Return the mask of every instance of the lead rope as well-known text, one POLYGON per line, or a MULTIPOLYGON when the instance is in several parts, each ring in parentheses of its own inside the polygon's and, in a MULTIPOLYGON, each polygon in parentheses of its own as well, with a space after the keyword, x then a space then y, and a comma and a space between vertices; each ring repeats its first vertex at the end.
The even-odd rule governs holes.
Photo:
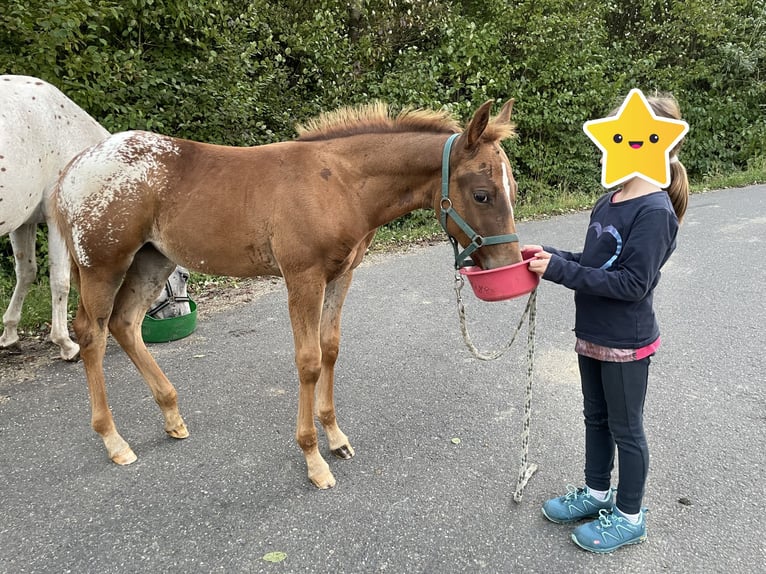
POLYGON ((534 369, 534 350, 536 318, 536 309, 537 289, 535 288, 529 295, 526 307, 509 342, 503 348, 487 353, 480 352, 473 343, 467 329, 465 309, 462 299, 461 292, 464 282, 463 276, 456 272, 455 277, 455 288, 461 332, 465 343, 471 353, 478 359, 486 361, 495 360, 501 357, 512 346, 526 319, 528 319, 527 336, 527 378, 525 394, 524 415, 522 424, 520 461, 517 482, 513 498, 516 503, 521 502, 525 486, 538 467, 536 463, 528 463, 528 453, 531 416, 531 402, 532 384, 534 369))

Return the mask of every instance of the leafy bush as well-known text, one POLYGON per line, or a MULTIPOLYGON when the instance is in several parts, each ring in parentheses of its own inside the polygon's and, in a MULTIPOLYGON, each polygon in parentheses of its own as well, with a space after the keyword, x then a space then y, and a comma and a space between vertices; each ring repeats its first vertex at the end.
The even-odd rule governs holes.
MULTIPOLYGON (((464 120, 486 99, 505 100, 514 96, 519 137, 505 145, 520 185, 521 203, 531 205, 564 195, 598 192, 598 154, 580 129, 584 121, 600 117, 619 104, 631 87, 674 92, 691 127, 682 157, 693 179, 740 170, 763 160, 766 143, 766 3, 762 0, 609 0, 522 0, 512 3, 489 0, 319 0, 315 2, 251 0, 4 0, 0 5, 0 72, 34 75, 55 84, 111 131, 145 129, 198 140, 233 145, 257 145, 294 137, 294 126, 321 111, 377 98, 394 106, 447 107, 464 120)), ((0 273, 11 273, 12 263, 7 237, 0 239, 0 273)))

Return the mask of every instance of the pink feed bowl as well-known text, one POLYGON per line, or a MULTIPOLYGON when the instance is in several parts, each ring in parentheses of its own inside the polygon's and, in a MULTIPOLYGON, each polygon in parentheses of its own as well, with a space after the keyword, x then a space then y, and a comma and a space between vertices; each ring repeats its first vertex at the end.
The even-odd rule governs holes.
POLYGON ((522 262, 493 269, 485 270, 475 266, 471 266, 459 269, 461 274, 467 277, 476 297, 485 301, 496 301, 512 299, 532 292, 539 285, 539 276, 529 270, 528 265, 529 261, 534 258, 534 252, 524 250, 522 262))

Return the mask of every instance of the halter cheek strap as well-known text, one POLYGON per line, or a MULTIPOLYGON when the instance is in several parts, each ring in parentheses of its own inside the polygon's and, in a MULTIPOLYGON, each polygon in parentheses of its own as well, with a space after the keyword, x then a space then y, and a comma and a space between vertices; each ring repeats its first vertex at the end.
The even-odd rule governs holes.
POLYGON ((449 161, 451 149, 455 139, 461 134, 453 134, 447 140, 444 147, 442 157, 442 198, 440 204, 440 222, 452 245, 455 256, 455 269, 460 268, 472 253, 483 246, 511 242, 519 242, 518 234, 507 234, 484 237, 475 232, 467 222, 455 211, 449 198, 449 161), (459 253, 459 245, 456 239, 447 230, 447 217, 452 218, 458 226, 470 239, 470 243, 463 251, 459 253))

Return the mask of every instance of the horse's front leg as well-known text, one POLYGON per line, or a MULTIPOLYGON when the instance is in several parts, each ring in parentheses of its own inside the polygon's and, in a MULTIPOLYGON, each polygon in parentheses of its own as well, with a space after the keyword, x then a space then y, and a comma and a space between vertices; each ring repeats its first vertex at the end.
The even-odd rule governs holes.
POLYGON ((329 466, 319 452, 317 433, 314 423, 314 403, 316 386, 322 367, 322 354, 320 346, 320 323, 325 287, 324 282, 308 274, 304 274, 294 277, 285 277, 288 293, 289 310, 294 338, 295 352, 295 359, 299 380, 299 401, 296 434, 296 440, 303 451, 307 466, 308 477, 315 486, 322 489, 333 487, 336 481, 330 470, 329 466))
POLYGON ((347 436, 340 429, 337 423, 334 400, 334 368, 339 353, 341 324, 341 315, 342 307, 352 279, 352 271, 349 271, 328 284, 326 290, 321 322, 320 339, 322 355, 322 366, 318 384, 316 412, 318 418, 322 424, 328 439, 329 447, 334 455, 343 459, 350 459, 355 455, 347 436))

